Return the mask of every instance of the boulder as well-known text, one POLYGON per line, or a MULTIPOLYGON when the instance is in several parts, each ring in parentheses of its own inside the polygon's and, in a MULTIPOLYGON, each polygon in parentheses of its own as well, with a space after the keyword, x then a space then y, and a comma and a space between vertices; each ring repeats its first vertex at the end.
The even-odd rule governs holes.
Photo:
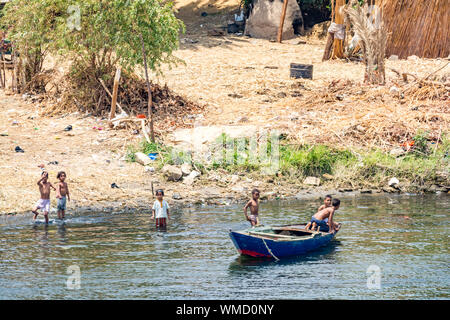
POLYGON ((318 186, 320 185, 320 180, 319 178, 310 176, 311 177, 307 177, 303 182, 304 184, 318 186))
POLYGON ((149 157, 145 154, 141 152, 136 152, 135 154, 135 158, 136 162, 140 164, 145 166, 151 163, 152 162, 149 157))
POLYGON ((173 192, 172 198, 176 200, 181 200, 182 198, 182 197, 179 193, 175 192, 174 194, 173 192))
POLYGON ((165 178, 166 176, 167 181, 176 181, 180 180, 183 174, 181 170, 181 169, 176 166, 170 165, 166 165, 162 168, 162 172, 164 176, 165 178))
MULTIPOLYGON (((246 22, 245 30, 244 34, 255 38, 272 39, 276 39, 282 11, 283 4, 283 0, 275 0, 271 1, 265 0, 255 0, 253 4, 253 8, 246 22)), ((303 25, 303 20, 300 8, 297 1, 288 1, 285 19, 283 26, 283 31, 282 38, 285 40, 295 38, 294 29, 294 24, 299 24, 299 20, 302 27, 303 25)))
POLYGON ((395 148, 390 151, 390 155, 394 157, 398 157, 403 156, 406 152, 403 148, 399 147, 397 148, 395 148))
POLYGON ((181 169, 183 176, 187 176, 191 173, 192 169, 192 166, 191 165, 187 163, 183 163, 181 166, 181 169))
POLYGON ((201 173, 197 171, 193 170, 189 175, 182 179, 185 184, 192 185, 194 181, 197 177, 201 175, 201 173))
POLYGON ((241 178, 237 175, 232 175, 231 178, 231 182, 232 184, 236 184, 240 179, 241 178))

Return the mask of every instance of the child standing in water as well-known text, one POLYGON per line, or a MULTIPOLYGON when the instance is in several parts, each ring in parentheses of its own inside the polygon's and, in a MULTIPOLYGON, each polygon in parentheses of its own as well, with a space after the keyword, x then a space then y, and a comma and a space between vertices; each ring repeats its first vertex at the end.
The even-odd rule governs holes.
POLYGON ((244 207, 244 212, 246 219, 246 220, 250 222, 252 227, 260 225, 259 224, 258 212, 259 210, 259 202, 258 202, 260 195, 260 193, 258 189, 254 189, 252 192, 252 198, 244 207), (250 216, 247 215, 247 208, 250 208, 250 216))
MULTIPOLYGON (((332 203, 332 196, 330 195, 326 195, 324 200, 324 204, 319 207, 317 211, 318 212, 326 208, 331 207, 332 203)), ((318 225, 314 222, 309 221, 305 228, 307 230, 309 230, 311 228, 311 224, 313 231, 316 227, 318 225)))
POLYGON ((48 222, 48 215, 50 208, 50 188, 53 188, 53 190, 56 190, 54 186, 48 181, 48 172, 44 171, 42 171, 41 175, 41 179, 36 183, 39 187, 40 195, 40 199, 36 204, 36 206, 34 210, 31 211, 34 213, 33 221, 34 219, 35 221, 39 213, 38 210, 41 209, 44 215, 45 221, 47 224, 48 222))
POLYGON ((163 201, 164 192, 161 188, 156 191, 156 196, 157 200, 154 203, 152 209, 152 215, 151 219, 154 219, 156 216, 156 227, 158 228, 160 227, 165 228, 170 217, 169 208, 170 208, 168 204, 164 199, 163 201))
POLYGON ((57 192, 56 198, 58 199, 57 205, 58 215, 58 219, 64 219, 65 217, 66 203, 66 196, 68 201, 70 201, 70 196, 68 186, 66 182, 65 181, 66 177, 66 173, 64 171, 60 171, 59 173, 58 171, 57 177, 59 180, 56 190, 57 192))

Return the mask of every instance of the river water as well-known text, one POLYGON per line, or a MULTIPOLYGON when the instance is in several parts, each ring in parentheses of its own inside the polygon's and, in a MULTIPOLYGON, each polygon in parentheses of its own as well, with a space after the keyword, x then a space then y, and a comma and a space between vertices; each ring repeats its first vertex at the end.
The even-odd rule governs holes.
MULTIPOLYGON (((450 197, 446 195, 436 196, 398 196, 360 196, 341 199, 341 208, 337 211, 336 220, 342 223, 342 229, 329 245, 307 255, 280 261, 262 260, 240 257, 228 236, 228 231, 248 228, 241 206, 215 207, 193 207, 175 211, 166 232, 156 231, 148 213, 89 213, 69 215, 65 224, 35 225, 31 224, 31 216, 0 219, 0 299, 446 299, 450 298, 449 248, 450 197), (76 274, 78 269, 80 282, 73 281, 76 274)), ((321 203, 316 200, 261 202, 261 223, 266 224, 285 224, 305 222, 321 203)))

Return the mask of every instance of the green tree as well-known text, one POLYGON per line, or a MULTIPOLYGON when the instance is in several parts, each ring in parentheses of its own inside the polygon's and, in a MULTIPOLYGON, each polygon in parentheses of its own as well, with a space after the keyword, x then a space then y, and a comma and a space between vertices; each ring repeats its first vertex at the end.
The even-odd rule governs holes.
POLYGON ((55 17, 57 16, 53 0, 15 0, 6 4, 3 10, 3 16, 0 21, 0 28, 6 30, 8 35, 9 40, 13 40, 15 50, 20 53, 18 61, 17 75, 17 84, 19 90, 31 90, 40 91, 44 90, 45 83, 36 78, 42 71, 45 58, 51 50, 54 32, 56 25, 55 17))
POLYGON ((7 4, 3 23, 8 27, 9 36, 14 42, 22 56, 40 56, 31 63, 40 67, 32 69, 38 72, 42 70, 42 62, 48 50, 71 61, 70 78, 74 89, 80 92, 73 92, 87 105, 96 105, 103 89, 93 90, 100 87, 99 77, 111 84, 115 69, 119 65, 131 74, 135 70, 143 65, 142 38, 150 69, 159 73, 163 64, 174 64, 180 61, 171 54, 177 49, 180 31, 184 33, 184 24, 172 14, 173 3, 160 0, 74 0, 70 1, 62 0, 15 0, 7 4))

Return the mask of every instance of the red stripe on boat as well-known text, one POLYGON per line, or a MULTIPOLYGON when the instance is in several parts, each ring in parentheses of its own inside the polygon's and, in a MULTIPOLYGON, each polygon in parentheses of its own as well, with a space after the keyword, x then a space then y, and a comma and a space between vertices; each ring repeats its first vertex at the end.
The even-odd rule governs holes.
POLYGON ((248 255, 254 257, 271 257, 270 255, 262 254, 254 251, 248 250, 242 249, 244 250, 239 250, 240 253, 244 255, 248 255))

